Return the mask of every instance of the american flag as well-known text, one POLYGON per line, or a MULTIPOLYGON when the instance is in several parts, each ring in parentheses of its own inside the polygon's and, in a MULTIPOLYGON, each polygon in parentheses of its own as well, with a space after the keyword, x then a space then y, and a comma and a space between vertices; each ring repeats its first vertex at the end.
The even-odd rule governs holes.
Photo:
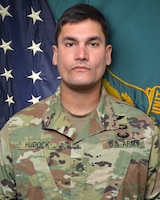
POLYGON ((47 1, 43 0, 0 0, 0 129, 4 124, 13 114, 26 107, 37 102, 54 93, 60 82, 58 78, 59 76, 56 66, 52 66, 52 55, 53 55, 51 47, 54 42, 54 37, 55 21, 48 5, 47 1))

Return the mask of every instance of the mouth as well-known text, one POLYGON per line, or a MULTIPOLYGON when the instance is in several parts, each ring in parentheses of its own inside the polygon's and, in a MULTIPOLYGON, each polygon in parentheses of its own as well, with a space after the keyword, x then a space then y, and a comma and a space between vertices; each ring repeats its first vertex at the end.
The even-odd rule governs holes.
POLYGON ((78 72, 85 72, 90 70, 91 69, 85 66, 76 66, 73 68, 71 69, 78 72))

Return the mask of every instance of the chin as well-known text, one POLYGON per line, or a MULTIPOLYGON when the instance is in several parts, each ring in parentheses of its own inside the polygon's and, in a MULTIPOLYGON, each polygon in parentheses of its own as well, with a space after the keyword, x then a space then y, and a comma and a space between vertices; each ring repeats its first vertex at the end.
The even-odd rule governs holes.
POLYGON ((71 88, 78 91, 89 90, 93 88, 97 85, 97 83, 95 84, 96 83, 92 84, 94 83, 90 84, 92 83, 88 84, 83 84, 85 83, 81 84, 76 84, 70 85, 71 88))

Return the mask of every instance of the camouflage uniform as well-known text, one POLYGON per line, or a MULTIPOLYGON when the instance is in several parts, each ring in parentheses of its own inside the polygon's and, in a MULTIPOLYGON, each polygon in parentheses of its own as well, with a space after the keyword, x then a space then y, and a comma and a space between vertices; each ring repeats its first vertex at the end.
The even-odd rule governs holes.
POLYGON ((72 125, 77 123, 64 109, 60 101, 60 87, 55 94, 42 101, 23 110, 10 119, 1 132, 0 161, 0 199, 49 200, 112 200, 116 199, 121 200, 128 200, 157 199, 160 192, 160 178, 159 159, 160 155, 159 150, 159 131, 152 121, 140 111, 132 107, 109 96, 103 88, 99 105, 94 111, 87 116, 84 116, 85 120, 81 117, 76 116, 83 125, 83 127, 78 127, 79 131, 72 125))

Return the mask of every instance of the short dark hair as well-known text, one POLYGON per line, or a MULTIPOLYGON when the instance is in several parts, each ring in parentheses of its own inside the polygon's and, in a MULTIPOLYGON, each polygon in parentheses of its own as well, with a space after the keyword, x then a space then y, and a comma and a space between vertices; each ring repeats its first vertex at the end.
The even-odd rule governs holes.
POLYGON ((70 23, 76 23, 89 19, 93 20, 97 22, 101 25, 103 33, 104 33, 106 43, 107 45, 108 39, 108 28, 107 23, 105 19, 105 18, 102 13, 92 6, 87 4, 77 4, 67 9, 62 15, 57 22, 55 33, 55 37, 56 45, 58 45, 58 38, 61 31, 61 29, 65 24, 70 23))

